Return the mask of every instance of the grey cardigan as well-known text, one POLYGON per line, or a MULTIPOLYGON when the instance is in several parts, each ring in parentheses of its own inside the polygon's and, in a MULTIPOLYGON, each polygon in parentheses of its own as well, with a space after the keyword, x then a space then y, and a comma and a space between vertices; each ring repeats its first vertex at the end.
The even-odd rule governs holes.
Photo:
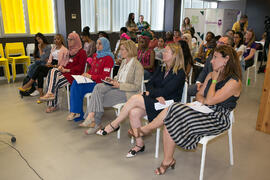
MULTIPOLYGON (((120 85, 119 89, 126 92, 126 98, 128 99, 133 95, 141 92, 141 87, 143 79, 144 74, 144 70, 142 65, 141 64, 137 59, 138 58, 134 58, 128 73, 126 78, 126 82, 122 83, 120 83, 120 85)), ((114 79, 118 81, 119 77, 119 73, 120 73, 123 66, 126 62, 126 59, 122 61, 121 65, 117 74, 114 78, 114 79)))

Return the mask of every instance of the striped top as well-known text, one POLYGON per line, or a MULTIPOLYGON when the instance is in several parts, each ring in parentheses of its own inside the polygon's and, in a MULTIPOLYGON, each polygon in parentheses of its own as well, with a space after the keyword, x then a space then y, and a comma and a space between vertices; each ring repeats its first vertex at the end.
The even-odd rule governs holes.
MULTIPOLYGON (((150 58, 152 49, 149 49, 145 51, 141 50, 138 50, 138 59, 141 63, 143 66, 149 66, 150 64, 150 58)), ((153 72, 154 69, 152 68, 153 69, 148 69, 149 72, 153 72)))

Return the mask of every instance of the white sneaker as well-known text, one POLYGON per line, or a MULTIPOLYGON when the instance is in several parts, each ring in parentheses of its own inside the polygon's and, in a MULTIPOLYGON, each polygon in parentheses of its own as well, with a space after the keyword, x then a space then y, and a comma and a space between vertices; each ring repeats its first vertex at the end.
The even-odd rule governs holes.
POLYGON ((39 91, 35 90, 34 92, 29 95, 33 97, 35 96, 38 96, 39 95, 39 91))

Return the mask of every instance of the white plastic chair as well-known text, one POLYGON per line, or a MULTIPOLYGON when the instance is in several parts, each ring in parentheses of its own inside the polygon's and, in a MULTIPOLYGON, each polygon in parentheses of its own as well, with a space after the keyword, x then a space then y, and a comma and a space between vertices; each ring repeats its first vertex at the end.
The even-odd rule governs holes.
POLYGON ((254 81, 256 84, 256 79, 257 69, 257 65, 259 52, 264 52, 261 50, 259 50, 255 52, 254 59, 254 63, 251 67, 247 68, 246 72, 247 70, 246 85, 247 86, 248 86, 249 72, 251 68, 254 68, 254 77, 255 75, 254 79, 255 77, 254 81))
POLYGON ((188 76, 189 80, 187 81, 189 81, 189 85, 193 84, 192 83, 192 77, 193 71, 193 67, 191 67, 190 72, 188 76))
MULTIPOLYGON (((221 135, 220 133, 219 135, 213 136, 206 136, 202 138, 199 142, 203 146, 202 151, 201 164, 200 171, 200 175, 199 180, 203 180, 203 177, 205 164, 206 150, 208 142, 212 140, 221 135)), ((234 122, 234 113, 232 110, 230 114, 230 119, 231 125, 228 131, 229 148, 230 158, 230 164, 232 167, 234 163, 233 152, 232 135, 232 125, 234 122)))
MULTIPOLYGON (((156 137, 155 154, 155 158, 158 158, 159 154, 159 149, 160 133, 160 128, 157 128, 156 131, 156 137)), ((185 82, 182 94, 182 97, 181 102, 185 104, 187 101, 187 94, 188 84, 189 83, 185 82)), ((118 104, 116 105, 118 109, 117 109, 116 113, 117 117, 120 113, 121 108, 124 106, 124 103, 120 104, 118 104)), ((120 129, 122 128, 120 128, 117 133, 117 138, 120 139, 120 129)), ((143 119, 146 119, 144 120, 148 121, 148 117, 146 116, 144 116, 143 119)), ((131 141, 132 145, 134 143, 134 139, 132 136, 131 141)))
POLYGON ((31 62, 34 60, 33 53, 34 53, 35 45, 34 43, 31 43, 27 44, 26 48, 26 52, 27 56, 30 56, 31 62))

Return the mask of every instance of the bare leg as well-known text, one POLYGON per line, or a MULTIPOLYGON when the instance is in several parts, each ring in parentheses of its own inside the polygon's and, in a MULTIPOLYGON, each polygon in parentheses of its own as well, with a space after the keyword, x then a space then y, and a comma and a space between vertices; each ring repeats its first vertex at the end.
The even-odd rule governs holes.
MULTIPOLYGON (((161 166, 167 166, 172 165, 173 161, 175 163, 173 156, 175 149, 176 144, 175 143, 168 132, 166 126, 164 126, 163 133, 163 146, 164 154, 164 158, 162 162, 162 164, 159 168, 160 168, 160 172, 161 174, 165 173, 166 170, 167 169, 161 166)), ((158 170, 156 168, 155 173, 158 174, 159 174, 158 170)))
POLYGON ((24 89, 26 89, 32 86, 32 84, 36 81, 32 79, 30 79, 26 84, 21 87, 24 89))
POLYGON ((39 90, 40 97, 44 96, 43 89, 44 88, 37 88, 38 92, 39 90))
MULTIPOLYGON (((146 115, 145 109, 139 108, 134 108, 130 110, 129 114, 130 124, 132 129, 133 129, 141 127, 141 118, 146 115)), ((134 147, 133 150, 138 151, 142 148, 139 148, 144 146, 144 143, 142 137, 138 137, 137 139, 136 137, 136 145, 138 145, 134 147)))
MULTIPOLYGON (((114 127, 118 127, 121 122, 125 120, 126 117, 128 117, 130 110, 134 109, 132 108, 137 108, 137 107, 145 111, 145 107, 144 100, 142 96, 143 95, 138 94, 137 95, 133 95, 127 102, 122 109, 119 116, 113 121, 112 120, 111 125, 114 127)), ((105 128, 105 131, 109 133, 110 131, 111 133, 112 129, 111 127, 107 125, 105 128)))

